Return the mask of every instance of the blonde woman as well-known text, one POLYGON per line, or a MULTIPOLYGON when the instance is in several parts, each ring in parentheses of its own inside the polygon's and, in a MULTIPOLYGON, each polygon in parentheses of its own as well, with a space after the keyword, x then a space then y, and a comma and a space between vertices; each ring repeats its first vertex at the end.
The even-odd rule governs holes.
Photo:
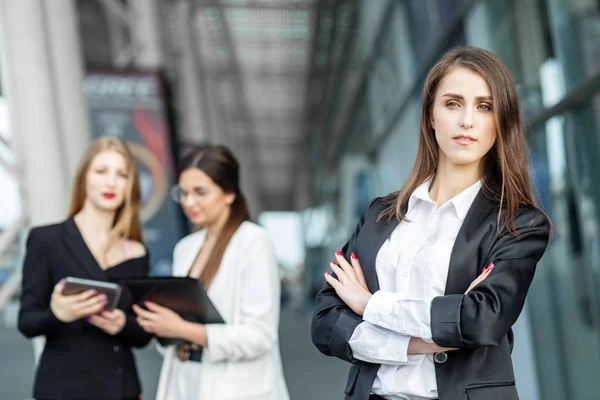
POLYGON ((136 322, 127 296, 122 296, 117 309, 110 311, 102 310, 107 298, 92 291, 66 296, 62 294, 63 280, 67 276, 103 281, 146 276, 149 268, 147 251, 142 242, 139 216, 140 191, 136 164, 125 143, 121 139, 105 137, 96 140, 86 152, 75 176, 68 219, 62 223, 33 228, 29 234, 23 272, 22 292, 18 328, 27 338, 44 335, 47 341, 36 372, 33 396, 37 399, 96 399, 101 400, 136 399, 140 397, 141 389, 131 348, 144 346, 152 339, 136 322))

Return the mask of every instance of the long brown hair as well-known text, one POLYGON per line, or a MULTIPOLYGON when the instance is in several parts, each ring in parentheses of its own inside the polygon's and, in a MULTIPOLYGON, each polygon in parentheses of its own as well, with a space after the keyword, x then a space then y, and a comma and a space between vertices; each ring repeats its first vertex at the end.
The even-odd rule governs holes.
POLYGON ((139 216, 139 212, 141 204, 141 194, 137 164, 129 149, 124 141, 115 137, 100 137, 88 148, 79 163, 74 179, 71 194, 71 200, 68 214, 70 218, 83 209, 86 197, 86 179, 92 160, 99 154, 106 151, 113 151, 119 153, 125 158, 127 165, 127 185, 123 204, 117 210, 104 250, 104 257, 113 244, 121 238, 130 240, 143 241, 142 234, 142 228, 139 216))
POLYGON ((216 242, 200 275, 199 280, 203 282, 205 287, 209 286, 217 272, 226 249, 232 237, 242 223, 250 218, 245 198, 240 188, 239 163, 229 148, 221 145, 203 145, 195 148, 183 158, 180 164, 178 176, 190 168, 198 168, 207 175, 226 193, 233 193, 237 196, 230 206, 230 215, 219 235, 216 242))
POLYGON ((490 87, 494 104, 493 109, 496 128, 496 142, 481 161, 482 189, 484 194, 499 204, 498 219, 498 230, 515 233, 515 220, 519 206, 526 206, 538 209, 532 191, 528 170, 526 139, 520 112, 518 96, 514 82, 508 69, 498 57, 488 51, 473 47, 459 47, 450 50, 441 57, 428 73, 423 87, 418 150, 416 161, 409 176, 401 189, 386 196, 383 203, 389 206, 378 218, 385 218, 389 221, 395 217, 401 221, 405 219, 402 211, 407 205, 411 195, 417 187, 435 174, 439 159, 439 149, 431 122, 434 102, 439 83, 452 70, 459 67, 466 68, 480 75, 490 87))

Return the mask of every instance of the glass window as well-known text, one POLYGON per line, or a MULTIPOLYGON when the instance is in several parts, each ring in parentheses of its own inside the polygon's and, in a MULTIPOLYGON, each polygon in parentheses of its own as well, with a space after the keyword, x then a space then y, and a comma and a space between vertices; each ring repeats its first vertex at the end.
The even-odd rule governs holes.
POLYGON ((543 399, 557 399, 570 398, 577 399, 594 398, 598 390, 594 380, 600 365, 600 162, 597 156, 600 149, 600 93, 586 105, 550 119, 541 132, 536 132, 529 140, 531 148, 531 164, 542 203, 552 219, 557 233, 553 238, 546 254, 540 263, 529 299, 540 384, 543 399))
POLYGON ((565 82, 567 89, 571 89, 584 80, 600 72, 600 3, 596 0, 548 0, 552 34, 558 56, 563 66, 565 82))

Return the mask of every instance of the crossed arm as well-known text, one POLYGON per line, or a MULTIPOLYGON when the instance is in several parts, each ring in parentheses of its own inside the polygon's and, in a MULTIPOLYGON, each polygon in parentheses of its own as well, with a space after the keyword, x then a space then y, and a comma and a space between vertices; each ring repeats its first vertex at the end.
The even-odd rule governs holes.
MULTIPOLYGON (((547 245, 549 233, 549 221, 538 211, 526 211, 519 215, 515 222, 518 235, 502 234, 494 240, 488 258, 494 261, 494 267, 483 272, 469 287, 464 294, 455 294, 440 296, 430 299, 420 299, 427 304, 426 321, 419 321, 405 311, 406 299, 397 294, 380 291, 372 295, 366 287, 362 273, 357 273, 358 260, 353 260, 349 251, 364 223, 365 213, 361 218, 354 234, 337 257, 337 264, 330 266, 335 274, 326 276, 328 285, 317 295, 315 313, 311 329, 313 343, 324 354, 338 357, 349 362, 357 362, 352 346, 353 334, 370 328, 389 334, 388 338, 402 338, 409 341, 405 346, 408 354, 432 353, 456 349, 498 345, 515 322, 522 309, 529 286, 534 276, 535 268, 547 245), (373 303, 385 304, 385 312, 373 312, 368 305, 374 295, 373 303), (398 313, 408 318, 389 318, 398 313)), ((387 347, 393 347, 397 342, 392 339, 387 347)), ((363 360, 382 363, 375 360, 363 360)))
MULTIPOLYGON (((326 281, 333 287, 337 294, 356 314, 364 317, 365 310, 372 295, 368 288, 358 259, 355 254, 351 253, 351 263, 344 258, 342 253, 338 251, 336 255, 337 263, 331 262, 330 266, 335 276, 328 271, 324 274, 326 281)), ((385 361, 389 363, 400 363, 406 361, 405 354, 423 354, 457 350, 456 348, 444 347, 438 345, 431 340, 427 341, 420 337, 405 335, 378 325, 370 321, 366 321, 357 327, 359 334, 354 333, 349 342, 354 351, 361 349, 360 336, 367 331, 371 332, 371 337, 381 337, 386 344, 392 343, 392 347, 407 348, 406 352, 400 352, 396 354, 391 350, 391 356, 386 357, 382 355, 376 357, 361 355, 367 361, 385 361)), ((487 278, 495 266, 491 262, 471 284, 465 293, 469 293, 475 286, 487 278)))

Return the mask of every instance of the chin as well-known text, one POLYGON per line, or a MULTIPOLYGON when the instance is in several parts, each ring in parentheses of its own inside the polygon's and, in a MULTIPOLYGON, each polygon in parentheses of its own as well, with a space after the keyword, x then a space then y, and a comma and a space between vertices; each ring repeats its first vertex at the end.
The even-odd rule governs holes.
POLYGON ((456 165, 463 166, 467 166, 472 164, 477 163, 481 160, 476 158, 471 158, 465 159, 467 158, 460 158, 458 157, 454 159, 449 159, 456 165))
POLYGON ((446 158, 453 164, 462 166, 469 165, 473 163, 479 162, 481 159, 478 154, 474 154, 470 152, 469 153, 465 152, 449 152, 450 154, 446 153, 446 158))
POLYGON ((188 217, 189 220, 193 225, 198 226, 202 226, 206 223, 206 219, 201 217, 191 218, 188 217))
POLYGON ((121 205, 123 205, 123 201, 114 199, 109 200, 102 198, 98 200, 100 201, 94 202, 96 207, 104 211, 109 211, 113 212, 118 210, 121 205))

